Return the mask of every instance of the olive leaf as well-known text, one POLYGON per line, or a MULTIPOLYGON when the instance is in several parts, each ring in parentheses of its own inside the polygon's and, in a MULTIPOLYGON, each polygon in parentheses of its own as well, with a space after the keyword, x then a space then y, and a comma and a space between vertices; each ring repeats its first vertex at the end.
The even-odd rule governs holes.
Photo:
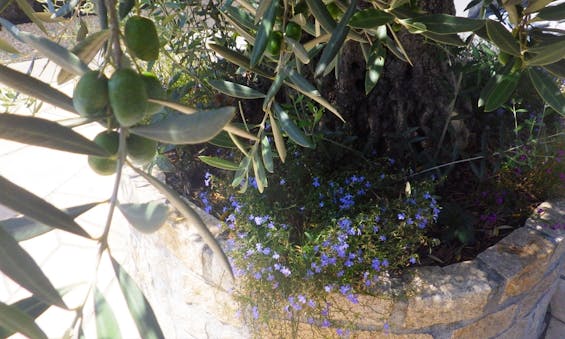
POLYGON ((565 3, 563 3, 553 6, 549 6, 544 8, 538 12, 537 18, 544 20, 554 20, 556 21, 565 19, 565 3))
POLYGON ((391 23, 395 18, 392 14, 376 9, 372 8, 368 8, 357 12, 353 15, 349 23, 350 26, 356 28, 365 28, 363 29, 374 28, 391 23))
POLYGON ((501 50, 505 52, 514 56, 520 57, 520 47, 517 41, 507 29, 500 23, 496 21, 490 20, 486 20, 486 30, 490 41, 491 41, 501 50))
POLYGON ((188 115, 172 113, 166 116, 163 120, 143 126, 131 128, 130 131, 135 134, 157 141, 170 144, 195 144, 208 141, 221 132, 222 128, 232 119, 235 114, 235 107, 223 107, 216 109, 201 111, 188 115))
POLYGON ((287 153, 285 143, 280 129, 273 115, 270 111, 269 114, 269 119, 273 136, 275 142, 275 146, 279 155, 279 157, 283 163, 285 162, 287 153))
MULTIPOLYGON (((17 241, 21 241, 30 239, 43 234, 52 230, 53 228, 44 224, 24 216, 21 217, 11 218, 10 219, 0 220, 0 228, 2 228, 8 233, 17 241)), ((100 201, 76 206, 63 209, 62 211, 70 216, 70 217, 75 218, 102 203, 100 201)))
MULTIPOLYGON (((0 260, 0 271, 21 286, 51 305, 55 305, 63 308, 67 308, 64 302, 59 294, 34 260, 3 228, 0 228, 0 256, 3 260, 0 260)), ((4 326, 0 319, 0 325, 9 328, 8 326, 4 326)))
POLYGON ((0 196, 0 204, 46 225, 66 231, 84 237, 91 238, 71 217, 46 201, 26 190, 14 184, 2 176, 0 176, 0 192, 3 192, 0 196))
POLYGON ((48 338, 31 317, 13 305, 7 305, 1 302, 0 303, 0 326, 11 333, 18 332, 30 338, 39 339, 46 339, 48 338))
POLYGON ((514 72, 516 73, 505 74, 501 74, 494 76, 495 84, 490 92, 486 94, 486 99, 484 108, 485 112, 489 112, 495 110, 508 101, 518 84, 521 76, 521 72, 514 72))
POLYGON ((307 0, 305 1, 309 8, 315 18, 326 32, 332 32, 337 25, 335 21, 332 17, 322 0, 307 0))
POLYGON ((250 66, 253 67, 258 64, 267 46, 268 40, 273 28, 276 12, 278 5, 278 0, 265 0, 261 2, 268 3, 268 6, 262 18, 259 28, 255 37, 255 43, 252 50, 250 57, 250 66))
POLYGON ((265 190, 263 189, 268 186, 266 175, 262 160, 260 157, 258 148, 257 146, 253 149, 255 150, 252 154, 252 162, 258 191, 261 193, 265 190))
MULTIPOLYGON (((23 313, 28 316, 31 320, 35 319, 47 310, 51 305, 43 301, 39 298, 32 295, 32 296, 18 301, 10 305, 5 305, 13 310, 15 308, 23 313)), ((18 331, 13 328, 4 327, 3 323, 3 317, 8 317, 0 311, 0 338, 8 338, 18 331)), ((24 325, 20 314, 16 311, 14 315, 18 316, 19 327, 20 326, 24 325)))
POLYGON ((429 14, 431 15, 421 16, 411 19, 409 21, 417 22, 425 25, 427 31, 430 31, 437 34, 450 34, 466 32, 471 32, 479 29, 484 26, 485 22, 484 20, 472 19, 444 14, 429 14))
POLYGON ((272 108, 275 115, 280 123, 281 127, 294 142, 304 147, 314 148, 314 144, 303 132, 291 119, 287 112, 275 101, 272 108))
POLYGON ((10 43, 3 39, 0 39, 0 49, 5 51, 9 53, 18 54, 19 54, 19 51, 10 44, 10 43))
POLYGON ((266 95, 252 88, 232 82, 223 80, 208 80, 208 83, 217 90, 225 94, 235 97, 245 99, 251 99, 264 98, 266 95))
POLYGON ((70 112, 76 112, 73 105, 72 99, 65 94, 53 88, 46 83, 26 74, 19 72, 0 64, 0 82, 22 93, 58 107, 70 112))
POLYGON ((121 203, 117 205, 119 209, 130 224, 132 226, 141 232, 146 233, 152 233, 156 231, 165 224, 170 212, 168 206, 159 201, 152 201, 150 202, 137 204, 131 203, 121 203))
POLYGON ((269 140, 269 139, 266 135, 261 138, 261 151, 263 163, 266 170, 271 173, 274 173, 274 169, 273 156, 269 140))
POLYGON ((4 113, 0 113, 0 138, 37 146, 50 148, 73 153, 101 156, 110 156, 108 152, 90 140, 74 131, 70 128, 62 126, 55 122, 45 119, 35 117, 4 113))
POLYGON ((382 73, 385 61, 386 54, 386 50, 382 44, 378 43, 374 43, 369 54, 369 56, 367 64, 367 68, 365 76, 365 91, 367 95, 371 92, 377 83, 382 73))
POLYGON ((110 306, 107 302, 102 293, 96 287, 94 290, 94 308, 95 312, 96 322, 97 338, 111 338, 120 339, 121 335, 119 327, 118 322, 110 306))
POLYGON ((225 170, 236 171, 239 167, 239 165, 231 161, 216 157, 210 156, 198 156, 199 159, 203 162, 211 166, 221 169, 225 170))

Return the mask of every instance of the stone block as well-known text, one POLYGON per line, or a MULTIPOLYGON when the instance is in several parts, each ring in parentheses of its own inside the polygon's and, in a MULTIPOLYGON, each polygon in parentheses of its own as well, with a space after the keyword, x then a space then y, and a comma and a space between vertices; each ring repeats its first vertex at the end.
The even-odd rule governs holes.
POLYGON ((550 321, 545 335, 545 339, 560 339, 565 338, 565 322, 561 322, 560 320, 553 318, 550 321))
POLYGON ((529 292, 524 295, 523 299, 519 302, 520 308, 518 317, 521 318, 525 316, 536 308, 541 301, 544 296, 548 296, 550 298, 554 294, 558 280, 558 273, 557 269, 554 269, 540 282, 529 292))
POLYGON ((528 324, 524 333, 524 338, 539 338, 547 326, 546 320, 548 313, 548 308, 551 296, 550 294, 546 294, 537 304, 536 306, 526 317, 528 324))
POLYGON ((495 245, 478 255, 478 259, 487 267, 493 270, 497 273, 505 280, 502 284, 502 291, 500 303, 502 303, 511 297, 516 296, 532 289, 544 277, 549 266, 551 257, 556 247, 555 243, 545 237, 537 231, 527 227, 523 227, 516 230, 495 245))
POLYGON ((550 308, 552 316, 556 318, 565 323, 565 275, 563 275, 559 281, 556 291, 553 296, 551 301, 550 308))
POLYGON ((493 337, 507 330, 512 324, 517 309, 517 305, 512 305, 502 310, 491 314, 490 314, 480 320, 469 325, 454 331, 451 338, 462 339, 488 338, 493 337))
POLYGON ((481 317, 497 283, 489 280, 487 273, 480 269, 475 261, 469 261, 448 266, 444 268, 434 267, 421 267, 413 270, 413 277, 407 288, 409 295, 406 301, 406 310, 396 310, 395 313, 404 311, 404 316, 394 313, 395 325, 405 329, 415 329, 440 324, 446 324, 481 317))
MULTIPOLYGON (((258 337, 265 338, 281 338, 290 337, 304 339, 318 338, 333 339, 343 338, 343 336, 340 337, 337 332, 339 328, 329 327, 320 327, 303 323, 295 323, 293 324, 288 321, 271 321, 271 327, 267 329, 265 327, 258 337), (288 335, 292 332, 292 336, 288 335)), ((374 331, 360 330, 350 330, 347 332, 349 338, 362 339, 433 339, 433 336, 429 334, 398 334, 390 332, 384 332, 381 330, 374 331)))
POLYGON ((358 304, 353 304, 341 294, 334 294, 328 297, 328 302, 332 305, 329 310, 329 317, 331 321, 345 324, 349 323, 353 323, 357 325, 361 328, 375 328, 382 329, 385 323, 390 318, 395 301, 390 298, 370 296, 371 295, 357 295, 358 304))

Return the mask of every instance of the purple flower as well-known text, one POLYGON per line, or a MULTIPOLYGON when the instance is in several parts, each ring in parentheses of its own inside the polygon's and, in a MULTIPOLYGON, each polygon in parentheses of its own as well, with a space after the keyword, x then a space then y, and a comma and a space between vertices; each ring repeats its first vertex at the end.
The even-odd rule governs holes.
POLYGON ((298 295, 298 299, 300 303, 301 302, 303 304, 307 303, 306 302, 306 300, 305 296, 301 295, 298 295))
POLYGON ((210 186, 211 176, 212 178, 211 172, 210 174, 207 170, 204 176, 205 180, 204 181, 205 186, 208 187, 210 186))
POLYGON ((339 289, 341 294, 346 295, 351 289, 350 285, 341 285, 339 289))
POLYGON ((316 187, 320 187, 319 177, 318 179, 318 177, 314 177, 312 183, 313 186, 316 187))
POLYGON ((279 182, 279 183, 281 186, 286 184, 286 180, 283 178, 281 178, 279 182))
POLYGON ((381 263, 379 259, 377 258, 376 258, 372 260, 371 266, 375 271, 379 271, 380 269, 381 263))
POLYGON ((283 266, 282 266, 280 270, 281 273, 286 277, 290 276, 291 274, 291 272, 287 267, 283 266))
POLYGON ((406 217, 404 213, 399 213, 397 216, 398 220, 405 220, 406 217))
POLYGON ((343 218, 338 221, 338 224, 342 230, 346 231, 351 227, 352 223, 352 221, 348 218, 343 218))
POLYGON ((412 264, 416 264, 416 258, 412 257, 409 259, 410 264, 411 263, 412 264))
POLYGON ((351 293, 350 295, 349 293, 346 297, 350 302, 354 304, 358 304, 359 302, 356 295, 351 293))
POLYGON ((253 306, 252 310, 253 316, 254 319, 258 319, 259 315, 258 309, 257 306, 253 306))
POLYGON ((328 285, 324 286, 324 288, 325 292, 330 293, 332 289, 331 285, 328 285))

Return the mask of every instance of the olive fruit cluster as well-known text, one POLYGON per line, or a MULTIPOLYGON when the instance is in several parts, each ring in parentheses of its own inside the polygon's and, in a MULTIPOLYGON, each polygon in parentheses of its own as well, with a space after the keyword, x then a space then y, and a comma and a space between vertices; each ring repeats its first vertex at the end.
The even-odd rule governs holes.
MULTIPOLYGON (((130 69, 119 69, 113 73, 109 80, 104 74, 97 71, 89 71, 82 76, 74 89, 73 98, 73 104, 78 113, 86 117, 97 118, 109 117, 108 112, 111 111, 113 117, 121 127, 129 127, 139 123, 147 116, 162 110, 162 105, 148 102, 147 98, 164 99, 165 93, 157 77, 151 73, 144 73, 140 74, 130 69)), ((95 172, 104 175, 112 175, 116 169, 118 146, 118 133, 113 131, 99 133, 93 141, 110 153, 110 157, 89 156, 88 162, 95 172)), ((156 148, 156 142, 136 135, 130 135, 127 139, 127 147, 128 155, 133 162, 140 164, 149 162, 155 154, 156 148)))

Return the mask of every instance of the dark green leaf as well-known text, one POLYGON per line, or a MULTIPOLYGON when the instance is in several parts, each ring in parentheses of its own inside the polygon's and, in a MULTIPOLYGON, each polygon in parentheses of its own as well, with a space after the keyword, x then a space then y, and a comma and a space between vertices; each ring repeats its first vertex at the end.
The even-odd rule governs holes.
POLYGON ((466 42, 462 41, 458 34, 437 34, 430 32, 423 32, 422 35, 430 39, 440 43, 454 46, 461 47, 466 46, 466 42))
POLYGON ((28 75, 19 72, 0 64, 0 82, 22 93, 36 98, 40 100, 61 108, 70 112, 76 112, 73 105, 72 99, 63 93, 53 88, 47 84, 36 79, 28 75))
MULTIPOLYGON (((169 201, 186 219, 188 224, 195 228, 205 243, 209 246, 212 251, 221 261, 225 269, 233 279, 233 273, 227 257, 214 237, 206 225, 198 214, 173 190, 152 176, 137 168, 133 167, 134 171, 144 178, 161 192, 169 201)), ((144 333, 142 330, 140 333, 144 333)))
POLYGON ((101 156, 109 156, 108 152, 93 142, 69 128, 62 126, 57 123, 41 118, 5 113, 0 113, 0 138, 37 146, 50 148, 73 153, 101 156))
POLYGON ((239 167, 239 165, 231 161, 216 157, 208 156, 198 156, 199 159, 205 163, 211 166, 221 169, 225 170, 236 171, 239 167))
POLYGON ((297 41, 286 36, 285 35, 284 39, 287 44, 292 48, 293 52, 298 59, 299 60, 304 64, 308 64, 310 61, 310 57, 304 46, 297 41))
POLYGON ((255 38, 255 43, 252 50, 250 57, 250 66, 253 67, 258 64, 265 50, 270 35, 272 31, 278 4, 278 0, 263 0, 266 2, 270 2, 261 21, 260 25, 255 38))
POLYGON ((527 50, 528 53, 525 61, 527 65, 538 66, 552 64, 557 62, 565 57, 565 40, 561 39, 555 42, 543 43, 527 50))
POLYGON ((223 93, 234 97, 246 99, 251 99, 264 98, 266 95, 252 88, 232 82, 228 81, 220 80, 208 80, 208 83, 217 90, 223 93))
POLYGON ((288 71, 287 71, 286 67, 282 67, 276 75, 274 80, 271 85, 264 100, 263 101, 262 107, 264 111, 267 111, 269 106, 276 95, 279 91, 281 87, 286 79, 288 75, 288 71))
POLYGON ((337 55, 346 39, 349 30, 348 23, 351 17, 355 13, 357 2, 357 0, 352 0, 352 1, 336 28, 332 32, 331 37, 324 49, 316 67, 314 74, 315 77, 319 77, 325 75, 331 71, 330 65, 337 55))
POLYGON ((528 6, 525 8, 524 13, 529 14, 529 13, 533 13, 545 8, 546 6, 547 5, 556 0, 529 0, 528 2, 528 6))
MULTIPOLYGON (((30 239, 43 234, 52 230, 53 228, 41 223, 27 217, 18 217, 9 219, 0 220, 0 226, 7 232, 17 241, 21 241, 30 239)), ((62 211, 69 215, 70 217, 75 218, 101 203, 96 202, 63 209, 62 211)))
POLYGON ((545 68, 545 69, 554 75, 558 77, 565 78, 565 60, 561 60, 561 61, 551 64, 542 66, 545 68))
POLYGON ((230 6, 228 7, 222 7, 221 10, 223 14, 230 17, 240 25, 251 31, 257 30, 257 27, 252 16, 248 12, 243 9, 236 7, 230 6))
POLYGON ((396 18, 391 14, 373 8, 369 8, 357 12, 353 15, 349 23, 350 26, 356 28, 373 28, 390 23, 396 18))
POLYGON ((274 169, 273 156, 269 140, 267 136, 263 136, 261 140, 261 150, 263 162, 265 168, 268 172, 273 173, 274 173, 274 169))
POLYGON ((237 147, 230 138, 228 133, 224 131, 222 131, 216 136, 208 142, 213 145, 220 147, 229 148, 237 148, 237 147))
POLYGON ((120 339, 121 335, 118 323, 114 314, 110 306, 100 291, 96 287, 94 290, 94 308, 95 312, 96 322, 97 338, 105 338, 120 339))
POLYGON ((496 83, 491 92, 486 94, 487 98, 485 104, 484 112, 489 112, 494 110, 498 108, 508 101, 518 84, 521 76, 520 71, 515 73, 498 75, 495 77, 496 83))
POLYGON ((327 32, 332 32, 336 26, 336 23, 327 9, 326 5, 324 4, 322 0, 305 0, 313 15, 323 28, 327 32))
POLYGON ((485 24, 484 20, 464 18, 465 17, 459 17, 446 14, 431 14, 429 15, 417 17, 412 19, 414 22, 418 22, 424 24, 427 30, 437 34, 450 34, 474 31, 481 28, 485 24))
POLYGON ((274 102, 272 107, 275 114, 278 120, 283 131, 285 131, 291 140, 304 147, 314 148, 313 142, 305 135, 301 129, 297 127, 288 114, 278 103, 274 102))
POLYGON ((84 237, 90 238, 88 234, 68 215, 44 200, 14 184, 0 175, 0 192, 3 192, 0 196, 0 203, 13 210, 47 225, 56 228, 84 237))
POLYGON ((537 18, 544 20, 554 20, 556 21, 565 19, 565 3, 558 4, 560 5, 546 7, 539 11, 537 18))
POLYGON ((240 163, 234 175, 234 178, 232 182, 232 187, 235 187, 241 184, 241 183, 248 175, 249 167, 251 163, 251 160, 249 156, 246 156, 240 163))
POLYGON ((138 204, 128 203, 120 203, 118 207, 131 226, 144 233, 152 233, 156 231, 165 224, 169 214, 169 210, 168 206, 158 201, 150 201, 152 202, 138 204))
POLYGON ((530 79, 536 90, 545 103, 552 108, 561 115, 565 115, 565 96, 555 82, 553 78, 537 68, 531 67, 528 70, 528 74, 530 79))
POLYGON ((383 70, 386 54, 386 50, 382 44, 378 43, 374 43, 372 47, 370 52, 369 57, 367 64, 367 68, 365 76, 365 91, 367 95, 371 92, 377 83, 383 70))
POLYGON ((135 134, 154 140, 171 144, 195 144, 205 142, 211 139, 219 133, 226 124, 228 124, 235 114, 235 107, 224 107, 205 111, 201 111, 188 115, 171 113, 165 119, 148 125, 131 128, 130 131, 135 134))
POLYGON ((486 28, 488 36, 490 41, 494 43, 500 50, 505 52, 514 56, 520 57, 520 47, 516 39, 512 35, 501 23, 491 20, 486 20, 486 28))
POLYGON ((42 330, 35 324, 34 320, 15 306, 13 305, 7 305, 1 302, 0 303, 0 326, 11 333, 18 332, 32 339, 46 339, 48 338, 42 330))
POLYGON ((30 255, 2 228, 0 228, 0 256, 3 260, 0 260, 0 270, 7 276, 15 282, 35 295, 51 305, 55 305, 63 308, 67 308, 60 295, 30 255))

